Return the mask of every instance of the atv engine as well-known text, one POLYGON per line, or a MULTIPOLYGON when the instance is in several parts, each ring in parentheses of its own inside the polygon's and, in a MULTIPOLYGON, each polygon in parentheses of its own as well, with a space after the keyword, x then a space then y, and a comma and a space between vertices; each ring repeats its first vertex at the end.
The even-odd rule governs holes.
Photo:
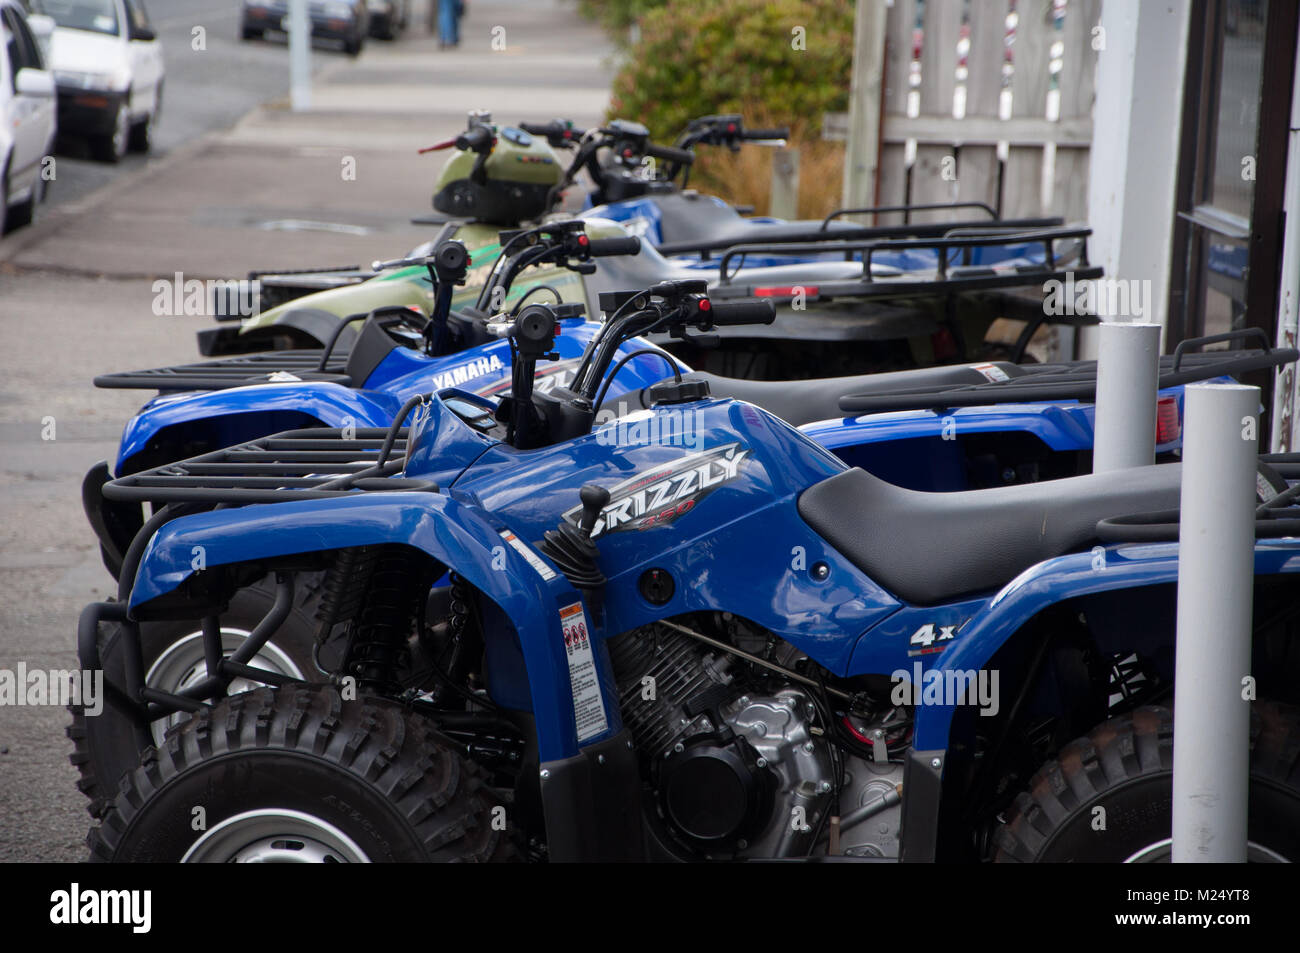
POLYGON ((801 688, 781 685, 779 676, 757 680, 746 672, 750 664, 662 625, 651 625, 612 640, 610 646, 624 717, 641 754, 647 789, 647 814, 662 851, 679 858, 769 857, 800 856, 807 853, 829 807, 834 775, 827 740, 811 730, 818 713, 810 695, 801 688))

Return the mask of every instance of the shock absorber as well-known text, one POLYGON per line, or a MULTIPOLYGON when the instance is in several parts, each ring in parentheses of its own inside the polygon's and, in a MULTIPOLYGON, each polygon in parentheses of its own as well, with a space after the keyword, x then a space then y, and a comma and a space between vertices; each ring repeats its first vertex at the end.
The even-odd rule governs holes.
POLYGON ((326 583, 328 615, 323 616, 322 636, 339 623, 348 621, 346 650, 341 672, 356 678, 359 690, 381 694, 398 694, 401 689, 400 669, 409 664, 408 638, 413 631, 419 609, 432 581, 433 568, 427 560, 405 546, 385 546, 341 553, 326 583))

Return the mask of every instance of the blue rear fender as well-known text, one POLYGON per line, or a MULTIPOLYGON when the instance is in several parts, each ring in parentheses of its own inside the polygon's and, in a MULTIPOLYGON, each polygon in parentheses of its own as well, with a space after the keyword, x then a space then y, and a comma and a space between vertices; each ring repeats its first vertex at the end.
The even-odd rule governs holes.
MULTIPOLYGON (((360 391, 334 383, 304 382, 254 385, 217 391, 191 392, 157 397, 142 408, 125 426, 114 471, 118 476, 140 468, 130 465, 131 459, 150 446, 164 443, 180 448, 206 445, 210 451, 286 430, 314 426, 343 427, 351 425, 359 428, 388 426, 402 403, 397 396, 377 391, 360 391)), ((151 466, 197 454, 184 452, 149 462, 151 466)))
MULTIPOLYGON (((163 526, 146 547, 129 600, 130 612, 170 592, 195 573, 196 556, 202 553, 205 569, 357 546, 402 544, 423 552, 462 577, 500 610, 490 615, 502 623, 486 632, 487 640, 510 641, 498 654, 523 656, 542 761, 571 757, 578 749, 577 730, 560 611, 581 601, 566 579, 534 552, 529 553, 547 573, 534 568, 514 543, 509 543, 485 511, 441 494, 422 492, 372 492, 354 497, 258 505, 181 517, 163 526)), ((582 743, 595 743, 621 731, 621 721, 603 649, 598 658, 608 730, 582 743)))
MULTIPOLYGON (((961 625, 951 646, 936 657, 931 669, 947 680, 947 673, 976 672, 986 667, 999 649, 1036 616, 1057 603, 1103 592, 1142 588, 1178 582, 1178 543, 1124 544, 1104 546, 1104 555, 1096 550, 1054 558, 1028 568, 980 606, 961 625)), ((923 752, 948 749, 955 705, 926 703, 915 708, 915 749, 923 752)), ((1255 550, 1255 575, 1300 574, 1300 539, 1258 541, 1255 550)), ((1008 705, 1016 687, 1002 685, 1003 703, 1008 705)), ((906 671, 911 665, 899 665, 906 671)), ((874 633, 867 634, 865 644, 874 633)))
POLYGON ((868 444, 927 438, 942 438, 954 435, 1006 431, 1028 432, 1039 438, 1050 450, 1063 451, 1090 449, 1093 443, 1095 410, 1093 406, 1074 403, 1026 403, 955 408, 943 413, 926 410, 892 412, 815 422, 799 428, 805 435, 831 450, 868 444))

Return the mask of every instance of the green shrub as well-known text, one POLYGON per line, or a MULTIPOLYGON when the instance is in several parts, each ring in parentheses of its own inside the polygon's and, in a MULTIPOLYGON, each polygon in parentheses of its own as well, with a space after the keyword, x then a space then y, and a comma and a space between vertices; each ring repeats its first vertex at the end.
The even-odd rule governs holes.
POLYGON ((611 30, 623 31, 649 11, 664 6, 670 0, 578 0, 579 11, 585 16, 600 23, 611 30))
MULTIPOLYGON (((843 0, 670 0, 642 16, 640 39, 613 84, 610 116, 643 121, 657 141, 670 142, 691 118, 710 113, 741 112, 746 103, 763 102, 774 121, 801 125, 816 134, 824 111, 845 111, 848 101, 853 45, 853 3, 843 0), (796 28, 802 28, 802 42, 797 42, 796 28)), ((628 5, 650 6, 653 0, 625 0, 628 5)))

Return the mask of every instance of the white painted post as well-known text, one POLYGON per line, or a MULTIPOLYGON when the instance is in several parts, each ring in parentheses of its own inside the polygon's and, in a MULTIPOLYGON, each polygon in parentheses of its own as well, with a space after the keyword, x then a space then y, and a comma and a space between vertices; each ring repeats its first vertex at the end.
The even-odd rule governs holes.
POLYGON ((881 88, 883 80, 887 0, 856 0, 855 30, 842 205, 846 207, 869 207, 876 204, 875 199, 881 120, 881 88))
POLYGON ((288 41, 290 58, 291 106, 293 112, 308 111, 311 107, 311 23, 308 11, 308 0, 289 0, 289 20, 288 41))
POLYGON ((1249 674, 1251 640, 1255 498, 1260 388, 1234 384, 1199 384, 1186 386, 1178 570, 1172 823, 1172 861, 1177 862, 1245 862, 1247 855, 1247 814, 1249 773, 1249 706, 1243 681, 1249 674))
POLYGON ((1154 464, 1154 457, 1161 326, 1153 323, 1104 323, 1099 328, 1099 346, 1093 473, 1154 464))
MULTIPOLYGON (((1102 2, 1100 23, 1089 31, 1094 48, 1098 48, 1091 156, 1088 175, 1088 222, 1095 231, 1088 243, 1091 261, 1102 266, 1107 278, 1131 281, 1150 281, 1153 292, 1143 319, 1165 325, 1170 271, 1181 265, 1171 261, 1171 231, 1174 218, 1180 122, 1191 3, 1102 2)), ((1096 330, 1080 329, 1080 356, 1089 357, 1097 353, 1096 330)))
POLYGON ((791 220, 798 218, 799 166, 800 153, 797 148, 781 147, 773 150, 769 208, 768 214, 773 217, 791 220))

